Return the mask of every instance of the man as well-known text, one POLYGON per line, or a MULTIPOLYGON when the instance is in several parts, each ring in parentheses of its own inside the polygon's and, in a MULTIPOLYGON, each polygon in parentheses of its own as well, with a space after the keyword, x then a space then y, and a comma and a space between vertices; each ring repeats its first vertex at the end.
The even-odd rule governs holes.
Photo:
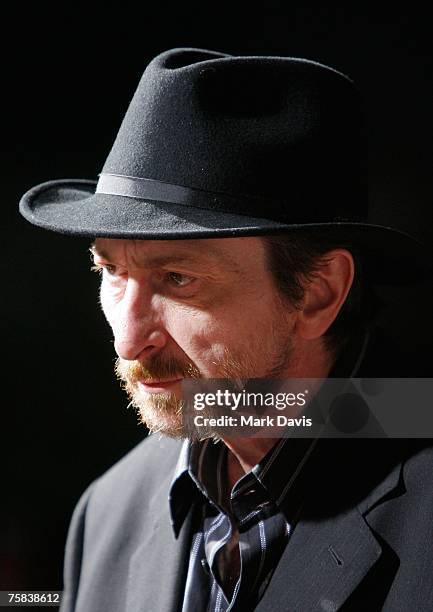
POLYGON ((115 338, 116 370, 140 416, 153 434, 87 489, 74 512, 66 549, 63 612, 127 611, 276 610, 430 610, 432 600, 432 450, 430 444, 387 440, 326 440, 315 437, 242 437, 234 430, 222 435, 212 428, 205 433, 185 428, 184 383, 202 379, 268 380, 344 378, 410 375, 393 349, 372 329, 375 307, 370 286, 376 279, 404 282, 426 270, 429 262, 420 244, 402 232, 368 223, 363 122, 357 93, 351 80, 333 69, 311 61, 290 58, 236 57, 198 49, 173 49, 155 58, 145 71, 96 186, 93 181, 63 180, 40 184, 22 197, 21 212, 31 222, 54 231, 91 237, 95 269, 102 272, 101 305, 115 338))

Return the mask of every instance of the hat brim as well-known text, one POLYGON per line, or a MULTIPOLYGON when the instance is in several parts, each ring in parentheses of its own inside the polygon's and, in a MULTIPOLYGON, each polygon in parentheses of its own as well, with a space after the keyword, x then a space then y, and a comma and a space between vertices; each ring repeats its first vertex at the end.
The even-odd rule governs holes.
POLYGON ((95 193, 96 181, 77 179, 61 179, 43 183, 34 187, 24 194, 20 202, 20 212, 29 222, 42 228, 65 234, 92 238, 98 237, 130 239, 172 240, 233 237, 282 234, 302 229, 325 231, 330 228, 341 234, 341 240, 360 245, 369 263, 369 275, 377 282, 396 284, 419 281, 431 269, 432 263, 431 255, 423 245, 410 235, 394 228, 366 223, 344 222, 296 224, 286 224, 266 219, 214 211, 174 203, 146 200, 114 195, 95 193), (123 206, 118 206, 121 197, 123 206))

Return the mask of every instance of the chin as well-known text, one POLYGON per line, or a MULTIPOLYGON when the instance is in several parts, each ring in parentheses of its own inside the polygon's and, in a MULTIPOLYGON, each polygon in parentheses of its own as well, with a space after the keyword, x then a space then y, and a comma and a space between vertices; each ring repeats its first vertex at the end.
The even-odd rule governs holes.
POLYGON ((137 409, 140 423, 149 429, 149 433, 154 433, 174 439, 188 439, 192 441, 202 441, 210 438, 217 442, 220 438, 218 435, 208 428, 198 428, 189 426, 185 426, 182 416, 182 414, 176 413, 162 415, 160 411, 155 410, 146 406, 137 409))
POLYGON ((150 394, 137 392, 130 396, 131 401, 130 403, 136 410, 139 418, 139 422, 149 429, 150 433, 159 433, 166 436, 174 438, 181 438, 185 437, 184 433, 182 413, 183 409, 183 402, 171 393, 160 393, 150 394))

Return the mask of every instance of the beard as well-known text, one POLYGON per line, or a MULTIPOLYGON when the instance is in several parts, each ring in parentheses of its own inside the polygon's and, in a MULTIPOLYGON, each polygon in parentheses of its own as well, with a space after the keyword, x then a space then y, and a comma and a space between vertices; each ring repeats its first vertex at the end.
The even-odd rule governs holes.
MULTIPOLYGON (((118 358, 115 365, 115 372, 130 401, 129 405, 136 409, 140 423, 144 424, 151 433, 158 433, 173 438, 187 438, 198 440, 209 438, 219 439, 218 435, 210 428, 197 427, 192 430, 190 424, 186 428, 184 421, 185 401, 174 392, 154 393, 146 392, 140 384, 140 380, 155 381, 166 379, 205 379, 198 367, 190 361, 159 353, 144 363, 137 361, 130 361, 118 358)), ((212 379, 224 379, 229 381, 234 388, 241 390, 251 378, 278 379, 286 372, 291 360, 293 349, 292 335, 286 326, 277 328, 273 323, 266 332, 266 339, 258 340, 256 335, 249 344, 249 351, 244 350, 238 354, 225 349, 221 358, 212 362, 216 372, 212 379), (257 376, 257 365, 260 357, 262 365, 262 374, 257 376)))
POLYGON ((182 417, 184 405, 183 400, 173 393, 147 393, 140 385, 141 380, 150 381, 154 380, 187 378, 196 379, 202 378, 200 371, 192 362, 188 362, 169 356, 159 354, 144 364, 138 361, 129 361, 119 358, 115 362, 115 372, 130 400, 130 405, 136 409, 140 422, 146 426, 151 433, 160 433, 175 438, 183 438, 182 417))

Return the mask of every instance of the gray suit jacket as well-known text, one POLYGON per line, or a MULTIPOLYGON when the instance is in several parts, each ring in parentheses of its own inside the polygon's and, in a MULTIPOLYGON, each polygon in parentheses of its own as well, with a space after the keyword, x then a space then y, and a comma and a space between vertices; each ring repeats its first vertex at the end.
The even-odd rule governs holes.
MULTIPOLYGON (((349 611, 428 612, 433 611, 433 447, 431 441, 367 440, 320 440, 294 493, 306 500, 302 514, 264 595, 255 609, 260 612, 282 611, 307 612, 343 610, 349 611)), ((88 488, 81 498, 74 512, 66 546, 64 597, 61 612, 180 612, 188 562, 192 520, 192 511, 176 540, 171 525, 167 498, 181 443, 151 435, 88 488)))

